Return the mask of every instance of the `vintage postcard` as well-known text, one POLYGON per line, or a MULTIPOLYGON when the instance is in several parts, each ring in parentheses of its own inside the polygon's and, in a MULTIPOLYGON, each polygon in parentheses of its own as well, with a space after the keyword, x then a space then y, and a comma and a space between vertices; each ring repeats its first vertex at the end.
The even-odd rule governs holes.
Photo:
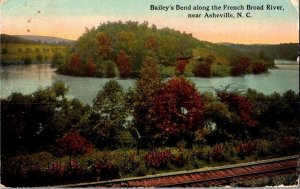
POLYGON ((144 0, 0 0, 1 14, 1 64, 0 68, 1 84, 1 187, 8 187, 211 187, 215 186, 228 187, 299 186, 300 118, 299 73, 299 0, 144 0))

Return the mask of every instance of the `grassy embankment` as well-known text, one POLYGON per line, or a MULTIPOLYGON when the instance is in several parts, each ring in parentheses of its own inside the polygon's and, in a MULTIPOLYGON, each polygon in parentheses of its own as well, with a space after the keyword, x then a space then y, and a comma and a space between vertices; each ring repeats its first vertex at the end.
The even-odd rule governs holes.
MULTIPOLYGON (((192 56, 194 57, 198 57, 205 58, 209 56, 213 56, 215 58, 212 65, 212 76, 221 77, 230 76, 230 72, 231 68, 230 63, 230 57, 235 55, 239 53, 238 52, 227 47, 222 45, 212 44, 204 42, 203 43, 200 47, 194 49, 193 52, 192 56)), ((184 75, 188 77, 193 76, 194 76, 193 71, 194 68, 197 63, 197 60, 195 60, 191 59, 187 65, 184 75)), ((176 74, 175 66, 168 66, 166 67, 162 67, 160 70, 161 74, 164 75, 171 76, 176 74)))
POLYGON ((2 43, 1 46, 1 62, 12 62, 14 61, 19 62, 23 61, 27 58, 28 63, 41 63, 45 62, 50 61, 55 53, 58 53, 65 54, 66 50, 67 50, 67 46, 60 45, 38 44, 32 44, 10 43, 2 43))

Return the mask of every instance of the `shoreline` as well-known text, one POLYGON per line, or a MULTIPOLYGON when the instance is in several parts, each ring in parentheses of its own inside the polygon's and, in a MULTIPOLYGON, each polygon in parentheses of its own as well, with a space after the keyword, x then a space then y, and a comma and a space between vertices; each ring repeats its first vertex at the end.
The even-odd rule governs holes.
POLYGON ((294 69, 298 68, 299 70, 299 64, 275 64, 275 67, 281 69, 294 69))

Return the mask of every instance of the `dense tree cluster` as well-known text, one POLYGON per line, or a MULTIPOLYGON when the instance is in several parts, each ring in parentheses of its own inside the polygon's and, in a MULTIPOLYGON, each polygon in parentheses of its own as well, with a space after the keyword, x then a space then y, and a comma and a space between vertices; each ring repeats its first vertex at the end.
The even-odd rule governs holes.
POLYGON ((214 64, 215 57, 212 55, 210 55, 205 58, 202 59, 204 60, 199 60, 195 66, 194 67, 193 72, 196 77, 211 77, 212 75, 212 67, 211 69, 213 62, 214 64))
POLYGON ((87 76, 105 77, 109 65, 104 65, 104 62, 108 60, 114 62, 117 66, 119 75, 121 78, 136 77, 143 61, 149 55, 155 58, 159 64, 166 66, 170 65, 175 66, 175 61, 178 56, 190 56, 192 53, 192 49, 199 46, 200 42, 189 34, 183 33, 167 28, 157 29, 155 25, 149 26, 147 22, 141 23, 129 21, 125 23, 119 22, 111 22, 100 24, 97 28, 87 29, 85 33, 76 41, 70 53, 70 57, 66 57, 66 61, 62 64, 56 66, 59 72, 65 74, 87 76), (83 72, 79 73, 78 74, 76 65, 72 64, 72 56, 79 54, 81 64, 85 65, 90 58, 95 65, 96 71, 93 76, 83 72))

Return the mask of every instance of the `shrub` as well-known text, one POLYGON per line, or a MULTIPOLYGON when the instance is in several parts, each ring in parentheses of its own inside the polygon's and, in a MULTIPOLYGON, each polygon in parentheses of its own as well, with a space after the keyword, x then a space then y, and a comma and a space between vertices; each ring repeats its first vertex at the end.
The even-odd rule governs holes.
POLYGON ((153 151, 146 154, 144 158, 145 162, 145 164, 149 167, 156 168, 154 169, 164 168, 171 159, 172 156, 171 151, 172 150, 167 149, 169 150, 157 151, 153 151))
POLYGON ((196 78, 197 77, 211 77, 212 73, 211 66, 211 64, 207 63, 198 63, 195 67, 193 71, 193 72, 196 78))
POLYGON ((250 62, 250 58, 246 57, 237 57, 236 60, 232 60, 231 63, 232 66, 231 73, 232 76, 237 76, 241 75, 246 74, 247 71, 251 63, 250 62))
POLYGON ((64 155, 74 156, 81 155, 91 152, 91 151, 93 148, 92 144, 84 138, 79 135, 75 133, 68 133, 63 137, 58 139, 56 142, 57 155, 61 156, 64 155))
POLYGON ((63 165, 59 163, 54 162, 47 170, 47 174, 51 177, 57 178, 58 177, 62 177, 65 173, 65 169, 63 165))
POLYGON ((120 178, 120 174, 119 169, 117 166, 110 163, 105 163, 99 162, 95 164, 94 165, 92 169, 92 173, 97 177, 97 180, 107 180, 120 178))
POLYGON ((268 66, 267 62, 263 61, 259 61, 255 62, 252 66, 252 71, 254 74, 258 74, 262 73, 267 72, 268 68, 268 66))
POLYGON ((135 172, 135 176, 145 176, 147 173, 147 169, 145 163, 141 163, 138 168, 137 168, 135 172))
POLYGON ((296 137, 289 136, 285 136, 280 139, 280 143, 279 147, 281 151, 281 153, 285 154, 288 153, 295 152, 297 149, 297 141, 296 137))
POLYGON ((219 144, 217 144, 213 146, 212 153, 212 159, 215 161, 219 161, 223 160, 223 149, 221 145, 219 144))
POLYGON ((239 157, 244 158, 245 156, 249 156, 256 150, 256 146, 254 142, 248 142, 244 143, 240 143, 236 148, 237 154, 238 152, 239 157))
POLYGON ((78 182, 78 180, 82 180, 84 178, 84 174, 86 174, 87 170, 84 170, 84 169, 76 160, 72 159, 70 165, 69 169, 66 171, 66 175, 68 179, 69 180, 73 180, 78 182))
POLYGON ((209 163, 211 162, 211 157, 212 159, 211 155, 211 151, 212 151, 211 147, 207 146, 205 146, 202 148, 202 152, 201 159, 205 160, 208 164, 209 163))
POLYGON ((258 156, 259 157, 263 157, 268 155, 271 154, 271 147, 272 147, 270 142, 264 139, 258 139, 254 141, 256 147, 256 151, 255 152, 258 156))
POLYGON ((203 156, 204 158, 203 153, 203 148, 202 148, 198 146, 193 146, 192 149, 192 156, 196 158, 197 159, 202 159, 200 158, 204 159, 203 156))
POLYGON ((135 152, 131 151, 127 152, 123 152, 118 155, 117 153, 116 158, 116 163, 119 168, 122 175, 126 174, 130 174, 130 173, 134 172, 134 170, 138 168, 140 165, 141 164, 139 156, 137 156, 135 152))
POLYGON ((188 63, 188 61, 187 60, 179 59, 176 61, 176 72, 180 74, 181 76, 183 74, 188 63))
POLYGON ((223 147, 224 151, 223 149, 224 152, 223 153, 224 160, 232 163, 235 163, 236 158, 237 154, 237 153, 236 149, 232 143, 225 143, 223 147))

